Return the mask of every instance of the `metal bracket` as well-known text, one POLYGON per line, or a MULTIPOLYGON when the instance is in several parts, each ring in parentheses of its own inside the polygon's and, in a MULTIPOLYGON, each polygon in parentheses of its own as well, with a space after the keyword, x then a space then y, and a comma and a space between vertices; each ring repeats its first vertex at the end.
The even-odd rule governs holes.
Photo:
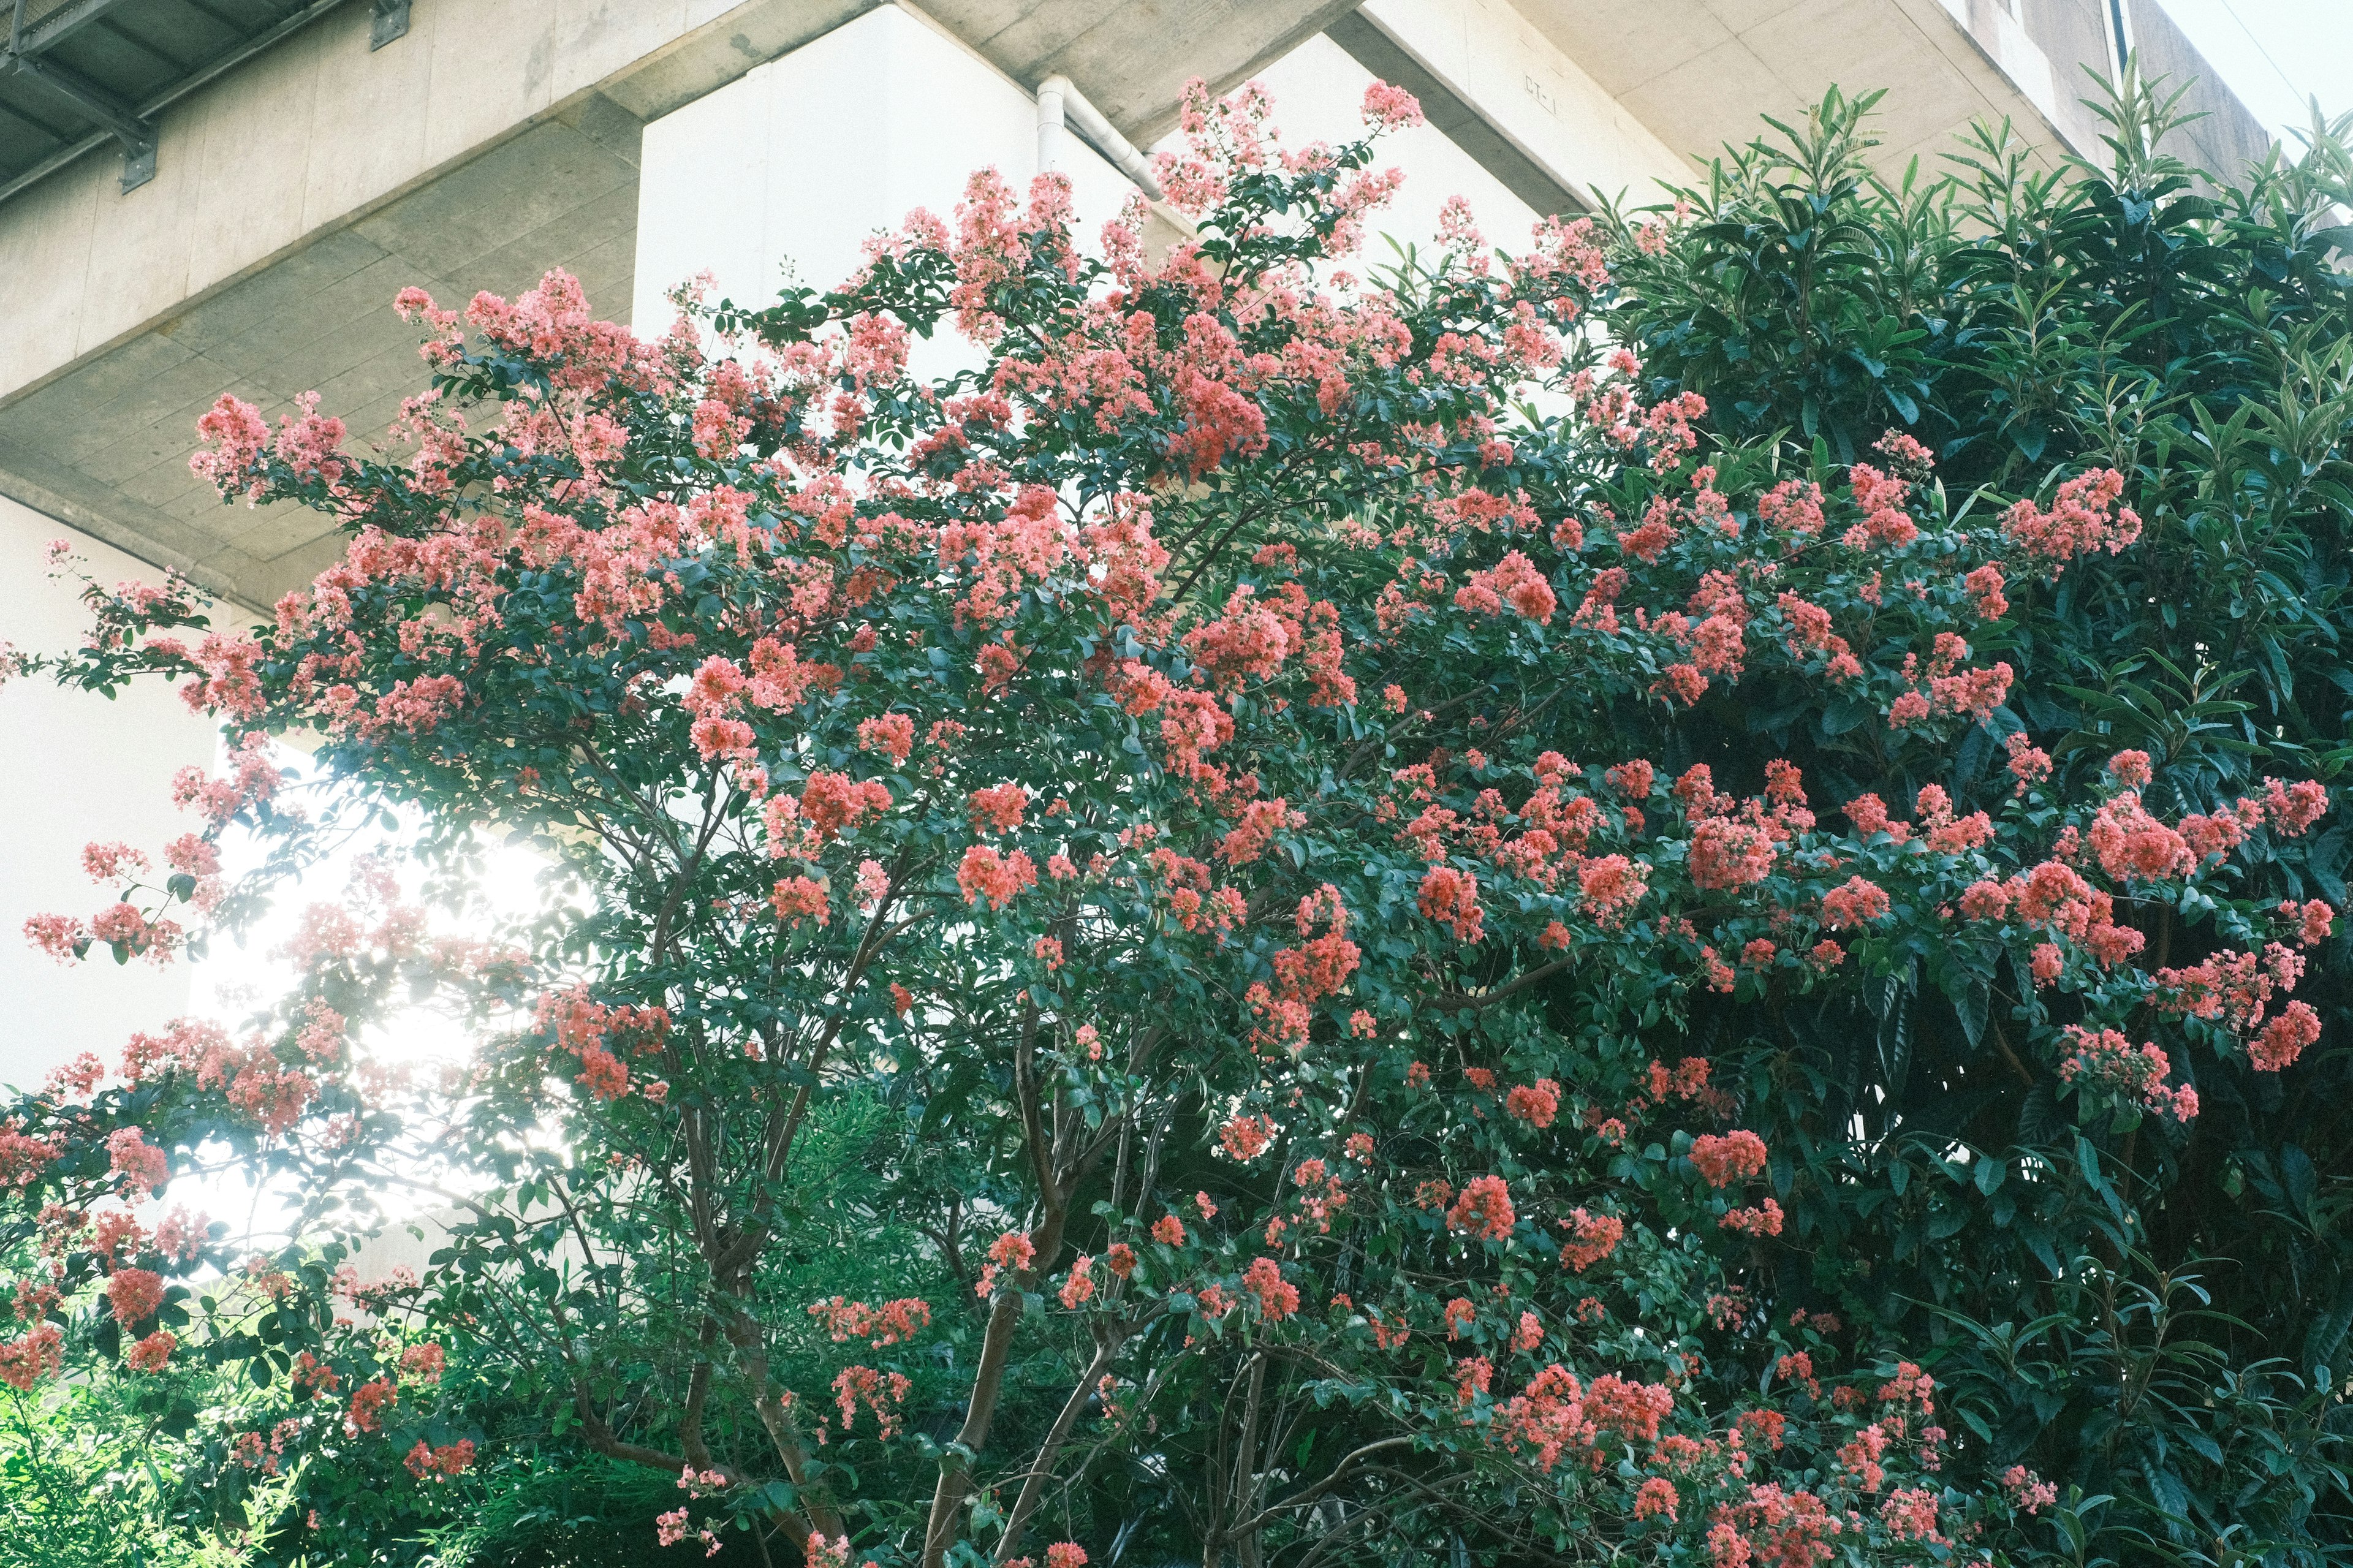
MULTIPOLYGON (((108 25, 112 13, 135 0, 58 0, 38 21, 27 20, 28 0, 0 0, 0 77, 17 75, 40 83, 70 100, 100 127, 74 139, 32 168, 0 181, 0 203, 112 139, 125 153, 121 189, 128 192, 153 180, 156 168, 157 117, 168 107, 272 47, 295 31, 348 5, 350 0, 287 0, 300 7, 133 104, 47 55, 54 47, 87 27, 108 25)), ((372 0, 372 36, 381 44, 406 33, 409 0, 372 0)))
POLYGON ((369 46, 372 51, 405 37, 409 30, 411 0, 373 0, 370 22, 369 46))
POLYGON ((64 66, 37 55, 11 53, 5 60, 5 68, 38 81, 74 103, 85 115, 97 121, 122 145, 126 157, 120 188, 126 193, 153 180, 155 172, 157 132, 153 123, 115 95, 64 66))

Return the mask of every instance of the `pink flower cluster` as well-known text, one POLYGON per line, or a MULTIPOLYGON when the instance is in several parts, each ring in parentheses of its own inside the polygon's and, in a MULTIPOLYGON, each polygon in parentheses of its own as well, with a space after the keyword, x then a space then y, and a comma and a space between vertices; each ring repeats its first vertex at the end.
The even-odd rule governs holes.
POLYGON ((2055 578, 2068 563, 2101 548, 2115 555, 2139 538, 2142 521, 2132 509, 2117 507, 2124 489, 2124 476, 2110 468, 2091 469, 2061 484, 2048 512, 2024 499, 2013 504, 2004 516, 2005 535, 2031 559, 2046 564, 2055 578))
POLYGON ((2185 1084, 2168 1089, 2164 1082, 2170 1067, 2165 1053, 2152 1042, 2135 1047, 2116 1029, 2090 1030, 2072 1025, 2064 1031, 2071 1049, 2057 1068, 2063 1079, 2097 1084, 2175 1121, 2186 1123, 2196 1116, 2200 1103, 2195 1089, 2185 1084))
POLYGON ((1689 1152, 1690 1160, 1712 1187, 1722 1188, 1736 1181, 1751 1178, 1765 1171, 1767 1152, 1764 1141, 1752 1131, 1737 1130, 1726 1135, 1704 1134, 1694 1140, 1689 1152))

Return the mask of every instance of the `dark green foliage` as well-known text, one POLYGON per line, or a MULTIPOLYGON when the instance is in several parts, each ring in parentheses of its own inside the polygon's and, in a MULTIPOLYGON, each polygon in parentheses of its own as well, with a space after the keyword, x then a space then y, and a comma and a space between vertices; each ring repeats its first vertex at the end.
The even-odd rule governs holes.
MULTIPOLYGON (((1861 163, 1875 96, 1828 99, 1808 121, 1719 163, 1658 257, 1626 245, 1609 329, 1638 348, 1655 386, 1703 392, 1717 434, 1787 468, 1857 459, 1891 426, 1930 445, 1953 510, 1989 504, 1974 491, 2046 496, 2059 476, 2114 466, 2147 527, 2134 550, 2074 564, 1991 648, 2018 668, 2010 711, 2080 782, 2123 747, 2156 759, 2153 810, 2205 811, 2268 772, 2339 776, 2353 714, 2346 454, 2353 416, 2353 282, 2343 266, 2348 124, 2316 125, 2309 150, 2204 185, 2159 147, 2175 100, 2135 79, 2108 104, 2110 167, 2039 171, 2009 132, 1980 130, 1945 177, 1875 181, 1861 163)), ((1989 1469, 2012 1461, 2112 1501, 2087 1512, 2084 1556, 2126 1562, 2313 1563, 2353 1561, 2344 1397, 2353 1387, 2353 1142, 2347 938, 2339 929, 2298 990, 2327 1020, 2321 1044, 2284 1075, 2188 1063, 2204 1108, 2182 1136, 2148 1126, 2083 1134, 2010 1045, 2025 977, 1966 972, 1929 945, 1904 959, 1873 1005, 1774 1012, 1728 1004, 1697 1024, 1715 1049, 1746 1047, 1757 1106, 1778 1089, 1778 1117, 1752 1123, 1793 1161, 1806 1239, 1783 1259, 1788 1293, 1877 1320, 1899 1341, 1932 1347, 1951 1426, 1976 1437, 1989 1469)), ((1939 782, 1965 811, 2008 795, 2000 751, 1982 734, 1950 778, 1891 778, 1879 725, 1849 726, 1752 682, 1710 700, 1714 747, 1686 721, 1681 737, 1736 790, 1756 787, 1744 757, 1789 754, 1824 799, 1939 782)), ((2337 821, 2297 858, 2260 868, 2264 889, 2342 904, 2353 831, 2337 821)), ((2147 911, 2152 966, 2203 958, 2211 931, 2189 907, 2147 911)))

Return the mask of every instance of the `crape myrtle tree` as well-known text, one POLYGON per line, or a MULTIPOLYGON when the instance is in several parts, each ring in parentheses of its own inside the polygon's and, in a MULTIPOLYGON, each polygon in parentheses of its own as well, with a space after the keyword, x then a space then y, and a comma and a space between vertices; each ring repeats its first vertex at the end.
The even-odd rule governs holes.
MULTIPOLYGON (((189 589, 90 588, 91 642, 46 668, 92 689, 164 675, 233 737, 226 771, 180 780, 187 837, 84 852, 115 901, 30 928, 61 959, 168 960, 391 811, 423 820, 411 864, 371 860, 288 944, 298 986, 237 1028, 184 1020, 77 1063, 14 1109, 0 1150, 22 1278, 0 1377, 118 1383, 174 1478, 161 1511, 270 1562, 410 1562, 569 1468, 645 1501, 624 1552, 807 1563, 1932 1563, 2260 1550, 2317 1562, 2342 1538, 2328 1374, 2276 1348, 2332 1202, 2277 1142, 2284 1080, 2327 1068, 2306 976, 2338 941, 2314 848, 2333 828, 2311 723, 2212 695, 2243 620, 2326 662, 2345 360, 2314 174, 2223 215, 2180 187, 2031 181, 2009 227, 1860 182, 1852 106, 1827 105, 1787 156, 1749 155, 1671 215, 1540 224, 1524 252, 1493 254, 1456 207, 1436 248, 1367 277, 1341 269, 1390 184, 1367 144, 1282 151, 1254 91, 1190 100, 1164 183, 1199 233, 1152 258, 1134 205, 1082 249, 1061 181, 975 177, 951 225, 918 213, 837 290, 684 310, 659 340, 596 321, 570 279, 452 311, 407 292, 434 380, 373 458, 309 406, 278 426, 224 398, 196 463, 227 498, 318 507, 349 531, 347 555, 259 627, 219 629, 189 589), (2021 370, 2066 247, 2110 220, 2248 255, 2221 337, 2269 374, 2232 413, 2179 400, 2124 289, 2068 341, 2110 359, 2033 384, 2043 446, 2016 461, 1977 382, 2021 370), (1980 307, 1936 400, 1874 375, 1936 301, 1829 311, 1799 222, 1843 224, 1841 258, 1887 247, 1891 211, 1926 212, 1915 275, 1841 260, 1841 300, 1934 284, 1980 307), (2270 1251, 2268 1321, 2200 1328, 2183 1263, 2235 1238, 2174 1224, 2175 1194, 2232 1182, 2270 1251), (549 860, 543 911, 497 942, 435 934, 429 891, 518 837, 549 860), (265 1173, 296 1203, 293 1241, 259 1251, 169 1201, 174 1176, 224 1165, 265 1173), (374 1274, 353 1231, 391 1182, 448 1205, 423 1273, 374 1274), (473 1020, 475 1052, 448 1073, 406 1076, 375 1052, 384 1019, 424 998, 473 1020), (2207 707, 2168 707, 2084 672, 2169 648, 2207 707), (918 382, 911 342, 953 326, 978 368, 918 382), (317 787, 281 775, 268 738, 319 737, 317 787), (2158 570, 2196 580, 2201 625, 2149 598, 2158 570), (221 871, 230 832, 264 847, 250 878, 221 871)), ((1406 94, 1372 89, 1374 128, 1417 117, 1406 94)))

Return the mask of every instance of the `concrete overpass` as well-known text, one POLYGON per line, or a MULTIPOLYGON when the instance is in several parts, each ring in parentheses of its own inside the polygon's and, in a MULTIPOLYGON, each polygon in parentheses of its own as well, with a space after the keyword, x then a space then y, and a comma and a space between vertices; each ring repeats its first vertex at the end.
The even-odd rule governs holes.
MULTIPOLYGON (((387 309, 397 288, 418 282, 446 300, 524 288, 551 265, 573 270, 604 308, 625 314, 637 282, 645 127, 873 10, 879 0, 276 0, 278 36, 145 115, 147 148, 97 125, 58 167, 24 169, 0 205, 0 267, 9 280, 6 333, 0 335, 0 494, 254 606, 308 579, 336 550, 311 515, 223 507, 186 472, 195 416, 225 390, 275 410, 311 388, 364 438, 422 384, 411 333, 387 309)), ((1559 206, 1678 173, 1683 157, 1753 133, 1758 113, 1794 114, 1829 85, 1894 87, 1883 113, 1884 162, 1932 157, 1972 118, 2006 116, 2051 151, 2094 146, 2075 97, 2076 62, 2113 58, 2112 0, 2040 0, 2021 26, 2006 0, 926 0, 930 19, 1018 86, 1064 73, 1139 144, 1167 131, 1184 79, 1242 80, 1322 32, 1367 68, 1419 89, 1451 141, 1529 206, 1559 206)), ((90 40, 171 38, 173 0, 34 0, 30 33, 72 22, 90 40)), ((38 116, 48 83, 0 70, 0 106, 38 116)), ((2143 0, 2137 41, 2178 60, 2185 47, 2143 0)), ((2224 161, 2261 143, 2240 109, 2211 156, 2224 161)), ((32 67, 72 68, 71 38, 28 57, 32 67)), ((86 83, 128 56, 87 55, 86 83)), ((846 145, 871 129, 845 121, 829 132, 846 145)))

